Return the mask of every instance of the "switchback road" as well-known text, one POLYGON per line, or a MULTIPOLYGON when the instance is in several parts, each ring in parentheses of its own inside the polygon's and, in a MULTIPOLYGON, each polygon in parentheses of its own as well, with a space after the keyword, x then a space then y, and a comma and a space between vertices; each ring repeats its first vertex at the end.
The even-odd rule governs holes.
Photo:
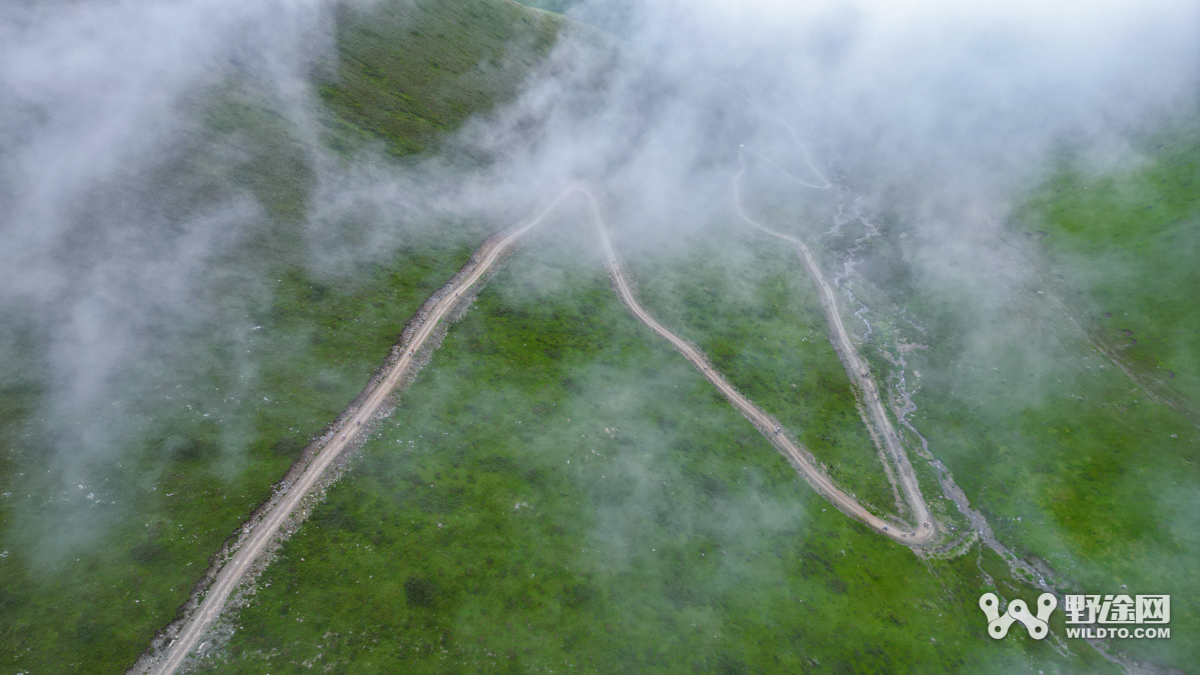
MULTIPOLYGON (((401 379, 412 371, 416 354, 435 332, 440 322, 518 239, 545 220, 567 198, 577 193, 586 199, 590 215, 599 232, 605 255, 605 262, 621 300, 635 317, 678 350, 703 376, 771 442, 825 499, 843 512, 905 545, 918 546, 931 542, 936 532, 926 524, 913 531, 878 518, 837 486, 819 468, 808 451, 783 433, 777 422, 739 393, 722 375, 711 368, 700 351, 662 326, 641 307, 622 274, 596 199, 588 187, 576 186, 567 189, 533 219, 493 243, 492 239, 477 251, 457 282, 430 307, 399 358, 334 433, 288 490, 265 514, 224 565, 197 608, 151 671, 159 675, 173 675, 219 616, 230 596, 252 565, 337 456, 357 438, 401 379)), ((909 498, 923 523, 930 519, 909 466, 905 486, 916 492, 909 498)), ((835 310, 829 318, 837 324, 835 331, 849 343, 835 310)), ((826 302, 833 303, 831 291, 825 284, 826 302)))
MULTIPOLYGON (((795 245, 800 259, 815 286, 831 330, 831 337, 849 377, 859 387, 877 433, 898 475, 899 483, 917 525, 913 530, 900 534, 905 543, 925 544, 936 538, 937 532, 927 505, 920 490, 917 478, 892 422, 888 416, 878 389, 867 364, 860 356, 843 323, 835 295, 810 250, 800 239, 771 229, 750 217, 741 204, 740 182, 746 168, 744 157, 741 157, 741 166, 734 179, 735 207, 740 217, 755 228, 795 245)), ((893 533, 890 526, 886 532, 893 533)))

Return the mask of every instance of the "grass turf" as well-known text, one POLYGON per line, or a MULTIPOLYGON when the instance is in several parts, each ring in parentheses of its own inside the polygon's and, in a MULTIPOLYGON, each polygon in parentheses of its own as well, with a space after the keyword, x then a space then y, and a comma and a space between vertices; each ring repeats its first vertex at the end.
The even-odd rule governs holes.
POLYGON ((815 495, 782 457, 671 348, 634 320, 617 300, 597 259, 561 231, 579 221, 567 218, 534 237, 496 276, 411 387, 398 396, 398 407, 263 576, 228 645, 206 656, 204 673, 284 673, 319 668, 357 672, 813 672, 1103 672, 1104 667, 1090 651, 1066 661, 1051 646, 1018 636, 999 643, 988 639, 976 602, 988 568, 1004 593, 1033 596, 996 561, 982 555, 927 562, 848 519, 815 495))
POLYGON ((815 291, 794 249, 735 222, 725 222, 694 235, 683 248, 672 255, 642 255, 627 264, 637 275, 640 291, 646 305, 664 324, 693 341, 710 357, 717 368, 750 399, 777 419, 809 448, 837 482, 878 513, 896 513, 895 497, 872 441, 856 407, 854 388, 828 339, 828 325, 815 291))
MULTIPOLYGON (((246 195, 262 208, 261 216, 234 247, 217 259, 188 321, 151 326, 161 336, 112 388, 114 403, 87 410, 72 422, 82 428, 111 431, 116 445, 106 458, 93 458, 78 488, 54 448, 59 439, 45 413, 50 375, 38 330, 14 316, 14 337, 3 344, 6 356, 0 417, 0 486, 0 664, 16 671, 46 673, 119 672, 131 665, 156 631, 172 620, 213 554, 268 492, 303 448, 360 391, 418 305, 458 270, 493 224, 468 222, 424 228, 394 224, 388 250, 347 269, 327 270, 313 264, 314 240, 306 229, 315 182, 305 138, 257 91, 251 77, 235 78, 203 99, 198 130, 170 158, 142 173, 150 185, 136 187, 182 219, 203 215, 211 205, 246 195)), ((343 6, 336 11, 339 71, 321 80, 319 119, 331 144, 344 151, 379 142, 397 157, 427 150, 446 132, 505 98, 555 37, 555 20, 505 2, 375 2, 368 9, 343 6)), ((353 218, 341 225, 350 230, 364 226, 353 218)))
MULTIPOLYGON (((1059 588, 1089 593, 1172 593, 1174 634, 1186 636, 1198 630, 1193 562, 1200 551, 1194 531, 1200 476, 1195 457, 1200 435, 1194 423, 1195 354, 1194 269, 1186 260, 1200 233, 1200 209, 1191 191, 1199 152, 1193 125, 1179 123, 1138 140, 1139 154, 1100 170, 1067 157, 991 240, 993 263, 978 265, 955 283, 905 262, 920 234, 901 212, 879 217, 881 235, 860 252, 863 295, 875 297, 874 308, 895 304, 921 327, 891 318, 898 339, 929 346, 908 354, 904 377, 919 388, 913 422, 1002 540, 1028 561, 1043 561, 1063 577, 1059 588), (1116 352, 1138 379, 1129 377, 1098 348, 1116 352), (1172 403, 1156 403, 1139 381, 1172 403), (1139 337, 1134 345, 1125 330, 1139 337)), ((1185 668, 1197 661, 1196 641, 1174 639, 1153 641, 1114 641, 1113 647, 1134 659, 1185 668)))

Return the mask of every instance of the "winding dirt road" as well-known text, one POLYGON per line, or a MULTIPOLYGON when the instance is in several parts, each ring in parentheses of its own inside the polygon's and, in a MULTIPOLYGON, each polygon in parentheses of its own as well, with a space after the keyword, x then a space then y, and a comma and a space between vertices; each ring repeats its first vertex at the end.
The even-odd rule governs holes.
MULTIPOLYGON (((868 511, 853 498, 836 486, 816 464, 810 452, 799 443, 788 438, 775 420, 744 397, 718 372, 710 367, 701 352, 662 326, 641 307, 621 273, 596 201, 591 192, 584 189, 593 219, 599 230, 606 256, 605 262, 613 278, 621 300, 635 316, 657 334, 672 344, 732 405, 746 416, 773 445, 782 452, 813 488, 841 511, 881 533, 907 545, 922 545, 930 542, 936 537, 936 530, 928 525, 923 525, 914 531, 883 520, 868 511)), ((914 475, 905 485, 916 491, 915 500, 923 523, 931 523, 914 475)), ((837 326, 848 343, 848 337, 838 318, 837 326)))
POLYGON ((901 536, 906 544, 926 544, 936 538, 937 532, 931 514, 920 490, 916 475, 887 412, 868 365, 859 355, 842 320, 834 293, 808 247, 799 239, 773 230, 756 221, 745 212, 741 201, 740 184, 746 168, 744 156, 739 152, 740 166, 733 183, 735 207, 740 217, 755 228, 795 245, 801 262, 815 285, 835 342, 834 346, 850 378, 859 388, 883 445, 897 473, 900 486, 918 526, 901 536))
POLYGON ((284 495, 253 528, 251 533, 222 568, 197 609, 165 651, 165 655, 151 672, 161 675, 171 675, 184 661, 219 615, 229 597, 253 562, 260 554, 335 458, 351 443, 375 414, 395 386, 413 366, 415 355, 434 332, 442 318, 455 307, 460 297, 486 273, 511 244, 547 218, 573 191, 567 191, 550 204, 542 213, 492 246, 485 245, 477 254, 473 269, 452 289, 430 308, 424 320, 391 369, 367 396, 355 413, 344 421, 284 495))
MULTIPOLYGON (((566 190, 534 218, 493 244, 485 244, 469 265, 470 270, 432 306, 398 360, 342 424, 287 491, 260 520, 222 568, 201 602, 151 671, 157 675, 171 675, 178 669, 221 613, 230 596, 254 562, 334 460, 368 424, 400 380, 413 369, 415 356, 444 318, 514 242, 541 223, 571 195, 580 193, 586 200, 603 245, 606 264, 622 302, 644 324, 675 347, 715 388, 782 452, 813 488, 839 510, 905 545, 920 546, 933 540, 936 531, 925 524, 913 531, 878 518, 833 483, 816 464, 808 450, 782 433, 777 422, 747 399, 709 365, 701 352, 662 326, 641 307, 622 274, 595 196, 584 186, 575 186, 566 190)), ((930 519, 902 449, 897 449, 906 490, 922 523, 930 519)), ((831 321, 858 369, 861 365, 837 314, 831 290, 821 280, 831 321)), ((821 278, 806 248, 796 240, 771 232, 797 242, 815 278, 821 278)), ((873 407, 883 420, 887 420, 876 394, 873 407)))

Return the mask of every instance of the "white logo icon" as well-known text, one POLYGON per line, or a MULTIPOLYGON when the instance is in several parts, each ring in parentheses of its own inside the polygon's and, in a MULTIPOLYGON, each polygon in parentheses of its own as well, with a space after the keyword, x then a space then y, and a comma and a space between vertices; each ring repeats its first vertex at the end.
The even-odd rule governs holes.
POLYGON ((1018 599, 1010 602, 1004 616, 999 613, 999 599, 994 593, 985 593, 980 598, 979 605, 989 621, 988 630, 990 636, 995 639, 1000 639, 1006 636, 1009 628, 1014 621, 1019 621, 1025 626, 1030 637, 1037 640, 1044 639, 1049 631, 1047 621, 1059 602, 1052 593, 1044 593, 1037 599, 1038 611, 1036 617, 1031 613, 1023 600, 1018 599))

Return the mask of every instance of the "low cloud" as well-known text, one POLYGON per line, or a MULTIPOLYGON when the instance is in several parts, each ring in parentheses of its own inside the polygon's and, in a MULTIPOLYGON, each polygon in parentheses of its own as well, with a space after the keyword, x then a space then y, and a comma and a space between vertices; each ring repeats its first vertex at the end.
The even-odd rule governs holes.
MULTIPOLYGON (((0 9, 0 257, 0 314, 12 328, 0 340, 4 354, 22 354, 31 334, 45 351, 47 418, 74 417, 107 422, 56 436, 54 451, 69 465, 77 458, 119 456, 130 434, 111 413, 114 385, 126 381, 133 399, 170 377, 130 378, 148 354, 164 369, 175 368, 171 340, 272 302, 264 280, 245 279, 244 307, 215 306, 210 291, 221 276, 212 264, 269 217, 269 205, 229 178, 247 150, 238 136, 213 137, 200 121, 205 100, 231 87, 279 114, 313 179, 302 221, 315 253, 305 264, 338 275, 398 248, 409 230, 454 218, 485 218, 508 224, 573 181, 588 181, 600 191, 623 246, 668 247, 679 235, 732 215, 730 188, 742 144, 796 175, 829 175, 869 205, 899 194, 925 234, 913 259, 937 278, 956 279, 995 262, 983 230, 1006 217, 1015 190, 1034 182, 1063 138, 1080 138, 1108 153, 1129 153, 1124 137, 1147 119, 1197 107, 1200 11, 1194 3, 1169 0, 1136 3, 944 2, 634 2, 595 0, 575 6, 569 14, 611 32, 570 28, 513 101, 469 123, 448 142, 446 156, 398 164, 365 150, 351 159, 335 157, 321 145, 312 72, 331 55, 330 2, 135 1, 20 3, 0 9), (220 189, 197 190, 196 170, 220 189), (485 159, 483 168, 455 163, 462 156, 485 159)), ((222 329, 233 343, 251 327, 235 324, 222 329)), ((828 193, 790 187, 796 200, 828 193)), ((230 366, 253 373, 254 362, 230 366)))

